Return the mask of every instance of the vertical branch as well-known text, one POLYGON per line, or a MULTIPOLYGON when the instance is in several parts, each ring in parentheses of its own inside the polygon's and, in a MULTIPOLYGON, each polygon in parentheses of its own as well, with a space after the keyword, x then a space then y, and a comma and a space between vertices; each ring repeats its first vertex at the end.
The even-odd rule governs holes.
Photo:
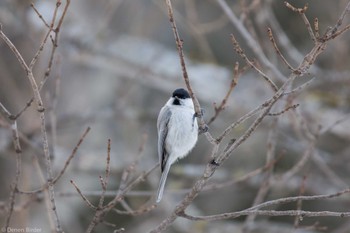
POLYGON ((9 119, 11 123, 12 139, 16 155, 16 171, 15 178, 12 185, 12 188, 9 199, 9 207, 5 222, 5 226, 6 232, 10 225, 10 222, 14 208, 16 195, 18 192, 18 186, 21 174, 21 165, 22 151, 19 139, 19 137, 17 125, 17 121, 13 119, 13 117, 11 113, 0 103, 0 112, 2 112, 9 119))
POLYGON ((104 200, 106 191, 107 191, 108 182, 110 173, 110 157, 111 145, 111 141, 112 140, 108 139, 107 153, 106 166, 105 172, 105 176, 103 179, 100 175, 100 180, 102 188, 102 192, 100 198, 98 206, 99 209, 102 209, 103 207, 104 200))
MULTIPOLYGON (((305 191, 306 177, 307 176, 304 176, 302 182, 299 192, 299 196, 300 196, 304 195, 305 191)), ((302 221, 302 216, 300 215, 296 215, 298 216, 295 216, 294 224, 294 228, 297 229, 299 226, 301 219, 302 221)), ((299 210, 299 212, 302 208, 302 200, 298 200, 297 203, 297 210, 299 210)))
POLYGON ((199 125, 202 130, 206 131, 207 127, 202 116, 201 108, 198 100, 191 86, 186 67, 183 50, 183 41, 180 37, 177 29, 175 20, 174 18, 171 0, 166 0, 166 2, 168 9, 168 13, 170 22, 172 26, 173 31, 177 47, 178 52, 179 54, 180 62, 182 69, 183 77, 187 88, 193 101, 195 109, 196 114, 198 117, 199 122, 198 120, 199 125))

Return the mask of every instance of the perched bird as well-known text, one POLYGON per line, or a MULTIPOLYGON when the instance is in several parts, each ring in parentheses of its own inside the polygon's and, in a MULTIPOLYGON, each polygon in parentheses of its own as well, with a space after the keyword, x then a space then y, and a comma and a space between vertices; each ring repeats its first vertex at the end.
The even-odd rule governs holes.
POLYGON ((170 98, 162 108, 159 114, 157 122, 158 136, 158 150, 159 160, 162 172, 157 195, 157 204, 162 198, 165 184, 171 165, 178 160, 186 156, 193 148, 197 142, 198 134, 198 126, 193 103, 187 90, 180 88, 175 90, 170 98))

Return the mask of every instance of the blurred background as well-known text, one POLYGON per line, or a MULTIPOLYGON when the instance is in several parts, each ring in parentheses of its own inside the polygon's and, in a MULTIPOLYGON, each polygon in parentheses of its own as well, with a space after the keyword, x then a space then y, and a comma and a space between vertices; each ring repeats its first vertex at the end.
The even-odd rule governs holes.
MULTIPOLYGON (((101 186, 98 176, 104 174, 107 149, 107 140, 111 138, 111 174, 108 191, 118 190, 123 169, 138 158, 141 144, 143 149, 134 177, 158 163, 156 124, 157 114, 174 89, 185 86, 165 2, 157 0, 73 0, 70 5, 62 26, 51 72, 41 92, 46 108, 47 128, 55 175, 59 172, 87 127, 92 128, 65 173, 55 187, 57 210, 65 232, 84 232, 95 213, 83 201, 69 181, 73 179, 93 204, 98 202, 101 186)), ((256 44, 250 44, 224 11, 220 1, 208 0, 173 1, 175 18, 184 46, 188 71, 193 87, 208 120, 215 114, 213 103, 220 103, 228 90, 233 74, 233 66, 238 61, 242 69, 246 64, 234 51, 229 34, 234 34, 246 54, 280 86, 283 80, 261 60, 254 49, 261 48, 260 53, 287 78, 290 72, 276 54, 267 34, 267 27, 271 28, 282 53, 293 67, 297 67, 312 48, 313 43, 299 14, 285 7, 283 1, 268 1, 253 0, 225 1, 256 44)), ((303 118, 302 125, 314 133, 318 128, 329 129, 319 136, 306 162, 288 179, 271 184, 263 200, 299 195, 300 186, 305 183, 304 195, 329 194, 349 187, 350 161, 350 114, 350 58, 350 33, 346 32, 328 45, 308 74, 296 81, 295 86, 314 78, 310 85, 295 97, 294 103, 298 103, 297 114, 303 118)), ((268 117, 254 134, 234 152, 230 158, 214 175, 211 183, 221 183, 238 179, 248 173, 265 165, 270 135, 274 135, 276 157, 283 154, 274 167, 274 176, 282 175, 301 160, 311 144, 296 129, 294 114, 288 112, 277 117, 268 117)), ((146 232, 158 225, 173 209, 203 172, 205 164, 210 160, 211 146, 204 136, 200 136, 198 144, 190 155, 172 167, 163 200, 156 208, 140 216, 121 215, 112 211, 105 219, 130 232, 146 232)), ((179 218, 167 232, 350 232, 350 219, 332 217, 306 218, 294 229, 294 217, 260 217, 249 223, 246 216, 231 220, 208 222, 194 222, 179 218)), ((0 21, 2 29, 29 63, 37 51, 47 29, 42 21, 30 6, 31 1, 15 0, 1 0, 0 5, 0 21)), ((207 215, 241 210, 252 206, 259 190, 267 175, 263 173, 241 182, 232 184, 217 190, 203 192, 187 210, 192 215, 207 215)), ((214 138, 240 117, 261 104, 274 94, 266 83, 253 69, 247 69, 241 75, 224 111, 209 127, 214 138)), ((41 186, 40 170, 45 170, 39 117, 33 103, 18 119, 18 128, 21 134, 22 156, 22 170, 20 185, 21 190, 33 190, 41 186), (39 161, 40 169, 36 166, 35 161, 39 161)), ((16 58, 4 42, 0 40, 0 102, 13 114, 20 112, 33 95, 30 84, 16 58)), ((4 223, 11 184, 15 176, 15 155, 10 130, 4 116, 0 116, 0 220, 4 223)), ((330 26, 334 26, 348 1, 343 0, 325 1, 289 1, 298 8, 308 4, 307 16, 311 22, 318 17, 321 36, 330 26)), ((14 213, 10 227, 35 227, 49 233, 50 225, 42 196, 14 213)), ((125 198, 131 208, 152 204, 161 172, 156 169, 125 198)), ((345 195, 335 199, 305 202, 302 209, 313 211, 350 211, 350 197, 345 195)), ((33 71, 37 82, 42 81, 48 66, 52 44, 50 38, 33 71)), ((34 1, 36 8, 47 22, 51 21, 56 4, 54 0, 34 1)), ((229 138, 239 138, 253 121, 249 120, 233 131, 229 138)), ((273 207, 277 210, 296 209, 296 203, 273 207)), ((100 224, 95 232, 113 232, 111 227, 100 224)), ((28 196, 22 195, 16 198, 17 206, 27 202, 28 196)), ((284 105, 277 105, 273 112, 281 111, 284 105)), ((350 21, 348 15, 342 25, 348 25, 350 21)), ((65 0, 57 13, 62 13, 65 0)))

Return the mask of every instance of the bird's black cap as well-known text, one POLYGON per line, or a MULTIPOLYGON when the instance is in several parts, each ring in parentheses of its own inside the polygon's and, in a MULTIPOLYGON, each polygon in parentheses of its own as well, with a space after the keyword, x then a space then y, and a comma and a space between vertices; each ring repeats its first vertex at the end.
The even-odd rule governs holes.
POLYGON ((183 99, 190 98, 190 96, 187 90, 183 89, 184 88, 181 88, 177 89, 173 92, 172 97, 176 97, 180 99, 183 99))

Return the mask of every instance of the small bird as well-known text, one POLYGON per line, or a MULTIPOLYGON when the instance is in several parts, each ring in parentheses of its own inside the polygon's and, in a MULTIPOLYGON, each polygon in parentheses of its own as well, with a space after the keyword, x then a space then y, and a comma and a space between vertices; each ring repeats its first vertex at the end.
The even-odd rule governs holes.
POLYGON ((175 90, 170 98, 162 108, 159 114, 157 122, 158 136, 158 152, 159 160, 162 172, 158 190, 157 198, 156 202, 159 203, 162 198, 165 184, 171 165, 178 160, 186 156, 193 148, 197 142, 198 134, 198 126, 193 102, 187 90, 180 88, 175 90))

